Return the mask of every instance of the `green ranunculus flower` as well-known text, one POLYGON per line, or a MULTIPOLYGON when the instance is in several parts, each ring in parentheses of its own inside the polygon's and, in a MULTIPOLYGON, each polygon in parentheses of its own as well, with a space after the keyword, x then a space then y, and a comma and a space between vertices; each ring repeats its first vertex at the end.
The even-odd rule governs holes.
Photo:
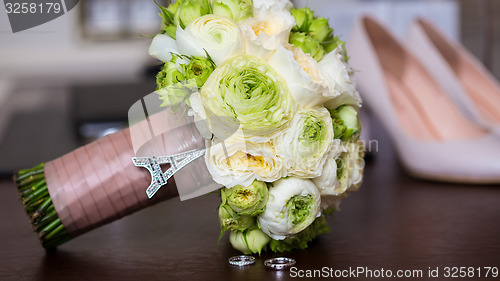
POLYGON ((306 32, 308 32, 311 24, 314 18, 314 12, 312 11, 308 8, 302 8, 298 9, 291 9, 291 13, 295 20, 296 25, 293 29, 293 31, 306 32))
POLYGON ((209 59, 205 58, 193 57, 187 65, 183 65, 184 71, 185 80, 194 79, 196 82, 197 87, 202 87, 214 70, 216 66, 215 66, 214 62, 209 59))
POLYGON ((157 90, 168 87, 169 86, 180 82, 185 80, 186 79, 183 73, 178 68, 176 62, 178 58, 178 57, 174 55, 171 61, 165 63, 161 70, 156 76, 156 78, 157 90))
POLYGON ((276 151, 283 161, 284 165, 288 171, 288 174, 304 178, 312 178, 319 177, 322 173, 324 164, 331 148, 334 137, 334 132, 330 115, 327 109, 320 107, 315 108, 299 109, 292 120, 289 127, 283 133, 283 134, 274 140, 276 151))
POLYGON ((271 240, 271 238, 259 229, 256 228, 254 229, 242 232, 238 232, 232 231, 230 235, 230 242, 234 248, 246 254, 258 254, 260 255, 262 251, 271 240))
POLYGON ((348 105, 343 105, 334 110, 330 112, 333 120, 334 134, 336 139, 340 139, 346 141, 358 138, 361 130, 361 124, 358 117, 358 112, 354 106, 348 105))
POLYGON ((309 28, 309 35, 320 42, 322 42, 326 40, 333 31, 333 29, 329 27, 328 20, 324 18, 315 18, 312 22, 309 28))
POLYGON ((255 225, 256 221, 255 217, 249 216, 244 216, 237 214, 232 208, 227 205, 221 204, 219 208, 219 219, 221 226, 221 234, 227 230, 236 231, 242 231, 246 230, 255 225))
POLYGON ((174 19, 174 26, 180 25, 183 29, 190 23, 194 20, 204 15, 211 13, 211 8, 208 0, 184 0, 179 5, 175 14, 174 19))
POLYGON ((213 134, 220 139, 226 139, 233 134, 234 130, 228 130, 228 128, 241 128, 243 134, 250 137, 244 140, 254 142, 264 142, 270 140, 288 124, 296 110, 296 106, 292 98, 285 80, 267 63, 254 56, 240 55, 228 60, 218 67, 214 71, 200 91, 200 97, 213 134))
POLYGON ((255 180, 251 185, 246 187, 239 185, 233 187, 225 190, 225 192, 227 203, 234 211, 241 215, 249 215, 254 216, 258 214, 263 212, 269 197, 268 192, 267 183, 255 180))
POLYGON ((248 18, 253 16, 253 4, 252 0, 211 0, 212 10, 213 10, 213 14, 227 17, 232 19, 237 22, 240 22, 248 18))
POLYGON ((310 36, 305 33, 301 32, 290 32, 289 42, 295 46, 300 48, 306 53, 310 54, 316 61, 320 61, 324 54, 324 50, 319 41, 310 36))

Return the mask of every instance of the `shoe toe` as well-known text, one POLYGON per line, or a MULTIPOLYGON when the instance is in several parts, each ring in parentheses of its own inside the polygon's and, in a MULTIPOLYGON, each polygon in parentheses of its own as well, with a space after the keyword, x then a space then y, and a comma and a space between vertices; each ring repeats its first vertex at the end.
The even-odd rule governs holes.
POLYGON ((425 178, 434 180, 463 183, 472 183, 487 184, 500 183, 500 137, 490 134, 485 137, 467 140, 426 143, 421 143, 420 148, 416 147, 412 153, 407 153, 402 159, 409 173, 421 178, 425 178))

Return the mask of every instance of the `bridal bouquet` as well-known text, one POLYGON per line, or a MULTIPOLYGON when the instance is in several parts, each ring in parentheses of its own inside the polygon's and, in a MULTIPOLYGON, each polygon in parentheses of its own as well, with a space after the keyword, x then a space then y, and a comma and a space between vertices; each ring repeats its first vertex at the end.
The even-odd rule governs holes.
POLYGON ((132 106, 129 112, 130 127, 86 145, 58 158, 30 169, 18 170, 14 176, 18 192, 33 227, 45 248, 54 248, 88 231, 158 202, 178 195, 184 200, 220 189, 221 203, 218 210, 222 235, 230 230, 229 239, 233 247, 245 253, 258 253, 266 249, 277 252, 306 248, 309 242, 329 229, 324 216, 337 209, 342 198, 359 187, 362 181, 364 148, 359 139, 361 126, 357 115, 361 102, 354 85, 342 41, 334 35, 326 19, 318 17, 308 8, 296 9, 286 0, 179 0, 167 7, 160 7, 163 24, 161 32, 152 39, 149 53, 164 63, 157 77, 157 91, 145 97, 132 106), (170 168, 164 173, 157 159, 170 159, 170 168), (176 181, 167 180, 175 173, 176 181))
POLYGON ((309 241, 329 230, 324 216, 336 209, 348 192, 355 191, 361 183, 364 165, 362 144, 358 141, 361 127, 358 116, 361 101, 354 84, 343 42, 333 32, 325 18, 317 17, 309 8, 295 9, 289 0, 178 0, 167 7, 160 7, 163 24, 161 33, 153 38, 148 54, 165 63, 157 76, 157 93, 163 105, 175 110, 184 105, 188 106, 187 114, 193 117, 200 132, 206 139, 205 163, 213 180, 224 187, 220 190, 221 202, 218 213, 223 234, 230 230, 229 239, 234 248, 246 253, 260 253, 264 249, 279 252, 306 248, 309 241))

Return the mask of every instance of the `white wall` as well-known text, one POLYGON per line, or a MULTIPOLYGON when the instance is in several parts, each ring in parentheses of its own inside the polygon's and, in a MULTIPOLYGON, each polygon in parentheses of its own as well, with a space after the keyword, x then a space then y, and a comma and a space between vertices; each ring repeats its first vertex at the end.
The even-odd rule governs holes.
POLYGON ((12 34, 5 9, 0 10, 0 79, 8 77, 16 80, 34 77, 61 80, 99 80, 134 77, 141 71, 148 59, 147 50, 150 39, 140 38, 136 40, 104 42, 86 42, 81 39, 78 27, 78 9, 82 7, 79 5, 68 13, 54 20, 34 28, 17 33, 12 34))

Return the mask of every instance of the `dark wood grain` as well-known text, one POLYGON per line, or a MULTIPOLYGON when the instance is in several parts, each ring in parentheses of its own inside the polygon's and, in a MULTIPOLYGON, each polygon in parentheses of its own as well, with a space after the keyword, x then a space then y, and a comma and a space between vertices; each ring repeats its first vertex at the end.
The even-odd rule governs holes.
MULTIPOLYGON (((353 194, 342 203, 342 210, 328 219, 332 231, 313 242, 308 250, 289 253, 283 255, 297 259, 297 269, 320 269, 327 266, 336 269, 346 269, 357 266, 388 270, 422 269, 426 274, 429 267, 462 266, 500 266, 500 186, 480 186, 445 184, 417 180, 409 177, 400 169, 389 140, 382 134, 375 136, 379 143, 379 149, 372 162, 367 164, 365 181, 359 192, 353 194)), ((277 272, 266 270, 263 265, 264 259, 279 255, 268 254, 258 257, 255 265, 245 268, 235 268, 228 265, 227 258, 239 254, 228 244, 226 236, 218 246, 219 229, 216 209, 220 201, 215 194, 183 202, 176 198, 159 204, 100 228, 73 240, 53 252, 43 250, 31 229, 11 182, 3 180, 0 184, 0 280, 226 280, 292 280, 289 272, 277 272)), ((452 280, 494 280, 491 278, 461 278, 452 280)), ((442 276, 436 279, 422 278, 417 280, 443 280, 442 276)))

